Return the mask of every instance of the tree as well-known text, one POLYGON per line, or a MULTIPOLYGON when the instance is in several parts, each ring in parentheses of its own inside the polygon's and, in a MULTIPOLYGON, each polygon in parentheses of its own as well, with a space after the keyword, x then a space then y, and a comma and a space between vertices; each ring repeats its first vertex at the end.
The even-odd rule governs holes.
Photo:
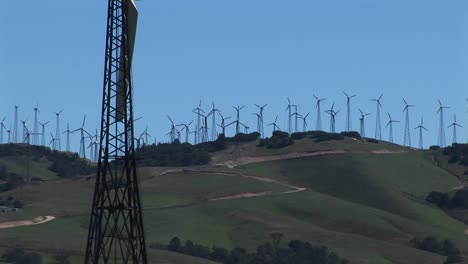
POLYGON ((19 200, 15 200, 13 203, 13 207, 16 208, 23 208, 23 203, 19 200))
POLYGON ((31 253, 27 253, 20 259, 21 260, 14 263, 18 264, 41 264, 42 262, 42 255, 36 252, 29 252, 31 253))
POLYGON ((70 256, 63 252, 62 251, 59 255, 55 256, 55 258, 56 264, 69 264, 71 263, 69 259, 70 256))
POLYGON ((272 233, 271 232, 270 237, 273 243, 273 245, 275 249, 275 250, 279 248, 279 245, 284 235, 280 233, 272 233))
POLYGON ((177 236, 172 239, 171 240, 169 244, 169 248, 172 252, 173 251, 179 252, 181 249, 181 242, 180 240, 177 236))
POLYGON ((17 248, 13 248, 11 249, 7 249, 2 256, 3 259, 7 262, 15 262, 19 260, 23 257, 25 253, 23 250, 17 248))
POLYGON ((214 246, 212 247, 211 258, 216 261, 225 262, 229 254, 228 250, 224 248, 214 246))
POLYGON ((435 191, 433 191, 429 193, 430 194, 426 197, 426 201, 430 203, 436 204, 438 207, 443 208, 447 207, 449 205, 450 201, 449 195, 446 193, 439 192, 435 191))
POLYGON ((194 244, 191 240, 187 240, 185 243, 184 250, 183 248, 184 253, 191 255, 193 255, 194 251, 194 244))

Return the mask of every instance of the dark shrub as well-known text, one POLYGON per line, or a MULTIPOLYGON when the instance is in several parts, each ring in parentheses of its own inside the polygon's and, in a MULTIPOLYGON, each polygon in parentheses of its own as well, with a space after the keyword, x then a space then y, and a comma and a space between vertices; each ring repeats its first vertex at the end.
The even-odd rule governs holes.
POLYGON ((294 140, 299 140, 304 138, 310 133, 306 132, 296 132, 291 134, 291 138, 294 140))
POLYGON ((434 145, 433 145, 428 148, 431 150, 436 150, 440 149, 440 146, 434 145))
POLYGON ((453 208, 468 209, 468 189, 464 189, 456 192, 450 203, 450 207, 453 208))
POLYGON ((235 137, 225 139, 229 142, 251 142, 257 140, 260 136, 261 135, 257 132, 253 132, 248 134, 243 133, 239 133, 234 136, 235 137))
POLYGON ((169 249, 169 250, 178 252, 181 251, 181 242, 179 238, 178 237, 174 237, 170 242, 168 247, 169 249))
POLYGON ((293 144, 294 142, 292 138, 290 138, 288 133, 280 131, 273 131, 272 137, 260 140, 260 143, 256 146, 260 147, 275 148, 281 148, 286 147, 293 144))
POLYGON ((426 201, 430 203, 436 204, 438 207, 443 208, 447 207, 450 203, 450 199, 448 194, 446 193, 439 192, 435 191, 433 191, 429 193, 430 194, 426 197, 426 201))
POLYGON ((314 141, 318 143, 319 142, 321 142, 333 140, 343 140, 344 138, 344 136, 340 134, 336 133, 327 133, 320 136, 316 137, 314 141))
POLYGON ((367 140, 366 138, 367 142, 373 143, 377 143, 378 145, 379 142, 380 141, 372 138, 367 138, 367 140))
POLYGON ((460 161, 460 156, 456 155, 451 155, 448 161, 450 163, 454 163, 460 161))
POLYGON ((361 136, 358 132, 354 131, 350 131, 348 132, 341 132, 340 134, 344 136, 357 139, 361 139, 361 136))
POLYGON ((156 145, 146 145, 136 150, 136 154, 139 159, 137 163, 141 166, 183 166, 200 165, 209 164, 211 157, 208 152, 201 147, 197 147, 187 143, 180 144, 176 142, 174 143, 164 143, 156 145))

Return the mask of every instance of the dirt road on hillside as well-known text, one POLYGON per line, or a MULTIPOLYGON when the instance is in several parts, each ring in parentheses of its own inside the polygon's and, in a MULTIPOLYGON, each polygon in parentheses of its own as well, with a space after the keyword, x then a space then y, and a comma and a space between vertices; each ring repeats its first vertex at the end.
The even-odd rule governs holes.
POLYGON ((248 175, 242 173, 234 172, 211 171, 209 170, 168 170, 159 174, 160 176, 170 174, 174 174, 182 172, 189 173, 200 173, 221 175, 230 176, 235 176, 247 178, 252 179, 259 181, 277 184, 290 189, 290 190, 282 192, 275 193, 271 191, 257 192, 254 193, 250 192, 239 193, 235 194, 216 197, 208 199, 207 201, 213 201, 233 199, 248 198, 266 196, 276 194, 274 195, 288 194, 300 192, 304 191, 308 188, 299 187, 270 178, 248 175))
POLYGON ((53 220, 56 218, 53 216, 40 216, 30 220, 13 221, 0 223, 0 229, 10 228, 22 226, 26 226, 42 224, 53 220))
MULTIPOLYGON (((263 156, 247 157, 241 157, 235 160, 229 160, 221 163, 213 164, 216 165, 226 166, 233 169, 236 166, 244 165, 246 164, 262 162, 280 160, 291 159, 305 157, 325 155, 338 154, 343 154, 348 153, 344 150, 329 150, 327 151, 301 152, 297 152, 284 154, 263 156)), ((375 150, 370 152, 362 152, 364 153, 368 153, 380 155, 387 154, 394 154, 408 152, 406 151, 402 151, 380 150, 375 150)), ((354 153, 360 153, 358 152, 351 152, 354 153)))
POLYGON ((242 157, 238 159, 226 161, 215 165, 228 166, 226 167, 232 168, 236 166, 254 163, 279 160, 290 159, 305 157, 322 155, 337 154, 342 154, 347 153, 343 150, 333 150, 329 151, 306 152, 299 152, 291 153, 276 155, 263 156, 251 157, 242 157))

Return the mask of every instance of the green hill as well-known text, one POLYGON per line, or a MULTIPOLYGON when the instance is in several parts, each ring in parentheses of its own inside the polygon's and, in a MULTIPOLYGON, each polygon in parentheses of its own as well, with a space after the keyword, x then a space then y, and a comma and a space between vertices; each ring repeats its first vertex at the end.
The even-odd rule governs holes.
MULTIPOLYGON (((229 143, 225 150, 212 153, 211 165, 178 168, 147 167, 139 169, 146 231, 148 244, 167 244, 172 237, 177 236, 184 240, 190 239, 206 246, 241 247, 252 250, 269 239, 270 232, 284 233, 286 240, 298 239, 310 242, 315 245, 325 245, 353 263, 385 264, 396 263, 444 263, 445 257, 413 248, 410 242, 415 237, 432 236, 453 241, 468 256, 468 236, 464 234, 465 225, 424 199, 430 191, 451 192, 460 185, 460 179, 433 161, 432 151, 417 151, 384 142, 376 143, 346 137, 342 140, 332 140, 318 143, 308 138, 297 140, 290 146, 274 149, 256 146, 259 142, 241 143, 229 143)), ((52 254, 65 250, 73 253, 72 263, 78 263, 84 251, 89 213, 94 181, 86 176, 25 184, 5 193, 0 193, 0 197, 10 195, 23 201, 25 207, 17 213, 0 214, 0 222, 31 219, 41 215, 57 216, 55 220, 39 225, 0 229, 0 247, 18 246, 52 254)), ((152 263, 211 263, 203 260, 149 248, 152 263)), ((36 174, 47 174, 47 160, 38 160, 36 174)), ((8 157, 0 157, 0 164, 17 164, 8 157)))

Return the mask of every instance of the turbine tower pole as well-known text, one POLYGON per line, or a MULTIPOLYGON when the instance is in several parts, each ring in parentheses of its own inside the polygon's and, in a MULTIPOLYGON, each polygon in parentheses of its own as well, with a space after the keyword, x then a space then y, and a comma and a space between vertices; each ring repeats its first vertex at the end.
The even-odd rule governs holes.
POLYGON ((288 107, 287 105, 286 111, 288 111, 288 134, 291 134, 292 126, 291 114, 292 106, 289 98, 287 98, 288 102, 288 107))
POLYGON ((351 98, 355 97, 356 95, 349 96, 346 92, 343 92, 347 99, 346 103, 347 107, 347 111, 346 122, 345 131, 349 132, 350 131, 352 130, 351 119, 351 115, 350 102, 351 98))
POLYGON ((54 112, 54 113, 56 116, 56 131, 54 139, 54 143, 55 149, 60 151, 61 150, 60 135, 60 115, 63 110, 63 109, 58 112, 54 112))
POLYGON ((403 99, 405 106, 403 110, 404 113, 405 111, 405 123, 404 142, 404 146, 411 147, 411 137, 410 132, 409 113, 409 109, 410 107, 414 107, 414 105, 409 105, 404 98, 403 99))
POLYGON ((392 119, 389 113, 387 113, 389 118, 389 122, 387 123, 386 127, 389 127, 389 142, 394 143, 393 136, 393 123, 399 122, 400 121, 394 120, 392 119))
POLYGON ((421 118, 421 120, 420 125, 415 128, 415 129, 419 129, 419 149, 423 149, 423 129, 427 131, 429 131, 424 127, 423 122, 423 118, 421 118))
POLYGON ((34 117, 33 132, 33 136, 32 143, 33 145, 37 145, 38 143, 38 137, 39 133, 38 128, 38 115, 39 109, 37 105, 34 109, 34 117))
POLYGON ((360 123, 360 133, 361 137, 365 137, 365 116, 371 115, 369 114, 371 113, 364 114, 362 110, 360 109, 358 109, 360 113, 360 119, 359 117, 360 123))
POLYGON ((133 0, 109 0, 108 7, 107 30, 101 123, 99 157, 98 161, 94 195, 92 205, 85 258, 85 264, 111 263, 134 264, 139 263, 148 264, 145 242, 142 213, 136 165, 135 148, 134 124, 131 71, 133 50, 136 31, 137 11, 133 0))
POLYGON ((39 122, 39 123, 41 126, 41 145, 44 146, 45 146, 45 127, 49 122, 50 121, 43 123, 39 122))
POLYGON ((317 117, 316 118, 316 128, 314 128, 318 131, 320 131, 322 130, 321 117, 321 109, 320 105, 321 101, 325 100, 326 98, 319 99, 316 95, 313 95, 316 100, 317 117))
POLYGON ((18 110, 19 106, 15 105, 14 121, 13 138, 13 143, 18 143, 18 110))
POLYGON ((454 122, 449 126, 448 127, 448 128, 453 127, 453 137, 452 142, 453 144, 457 143, 457 133, 456 128, 458 127, 462 127, 461 125, 457 123, 456 119, 456 115, 454 115, 454 122))
POLYGON ((375 135, 375 139, 381 140, 382 139, 381 134, 381 128, 380 111, 380 107, 382 106, 380 101, 383 96, 383 94, 382 93, 378 99, 372 99, 372 101, 375 101, 377 106, 376 117, 376 122, 375 135))
POLYGON ((443 106, 440 100, 438 100, 439 106, 437 113, 439 113, 439 131, 438 140, 438 144, 440 147, 444 147, 446 146, 444 124, 444 119, 443 110, 450 107, 444 106, 443 106))
POLYGON ((4 140, 4 129, 6 129, 6 127, 4 123, 4 122, 6 118, 5 116, 0 123, 0 143, 5 143, 4 140))

